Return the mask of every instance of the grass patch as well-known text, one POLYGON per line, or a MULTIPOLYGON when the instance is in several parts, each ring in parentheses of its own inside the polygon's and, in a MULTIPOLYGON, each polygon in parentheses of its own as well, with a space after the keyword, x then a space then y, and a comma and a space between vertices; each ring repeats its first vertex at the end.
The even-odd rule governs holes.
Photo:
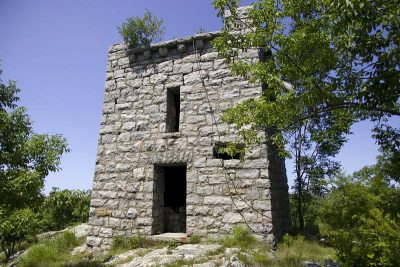
POLYGON ((239 252, 235 255, 237 255, 238 260, 242 262, 245 266, 253 266, 253 259, 251 258, 247 255, 241 252, 239 252))
POLYGON ((165 242, 152 240, 139 235, 139 236, 126 237, 122 236, 118 236, 113 239, 111 247, 110 254, 114 255, 117 254, 127 251, 139 248, 155 248, 153 249, 161 248, 169 244, 165 242))
POLYGON ((100 263, 92 262, 79 259, 79 255, 74 256, 70 255, 71 249, 83 243, 83 240, 78 240, 73 233, 67 231, 52 239, 47 240, 40 244, 33 245, 28 251, 25 256, 24 255, 18 265, 18 266, 23 267, 40 267, 44 266, 49 267, 69 266, 74 267, 87 267, 102 266, 100 263))
POLYGON ((266 253, 264 252, 254 252, 252 256, 253 256, 253 260, 257 265, 264 266, 268 266, 266 265, 270 263, 270 261, 266 253))
POLYGON ((250 248, 254 247, 258 244, 255 238, 247 227, 243 225, 238 225, 240 226, 236 226, 233 230, 233 234, 234 235, 226 237, 222 242, 223 247, 237 247, 246 250, 250 248))
POLYGON ((197 235, 192 235, 190 238, 190 244, 199 244, 201 241, 201 237, 197 235))
POLYGON ((335 250, 333 248, 325 247, 321 245, 316 241, 312 240, 308 240, 301 236, 292 237, 288 235, 286 235, 283 240, 283 241, 278 247, 277 254, 277 258, 293 262, 292 258, 293 259, 298 259, 298 261, 313 261, 322 264, 324 263, 324 259, 328 258, 332 258, 335 254, 335 250))
POLYGON ((322 246, 316 241, 307 239, 302 236, 294 236, 286 235, 280 243, 274 256, 270 254, 272 251, 271 247, 265 242, 259 241, 256 240, 249 229, 242 225, 233 229, 233 234, 221 240, 209 240, 210 243, 218 243, 222 245, 220 252, 222 254, 224 249, 235 247, 240 249, 240 252, 235 253, 240 261, 246 266, 258 266, 279 267, 283 266, 288 267, 303 267, 303 261, 312 261, 317 262, 323 265, 326 258, 332 258, 335 254, 335 250, 331 248, 322 246))

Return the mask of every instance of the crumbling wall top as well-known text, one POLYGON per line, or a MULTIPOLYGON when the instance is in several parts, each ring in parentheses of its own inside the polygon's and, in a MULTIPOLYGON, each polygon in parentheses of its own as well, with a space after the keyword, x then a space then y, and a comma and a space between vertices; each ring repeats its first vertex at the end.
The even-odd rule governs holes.
MULTIPOLYGON (((151 46, 145 47, 140 47, 133 49, 129 50, 129 53, 140 53, 146 50, 157 50, 160 48, 167 48, 176 46, 180 44, 192 44, 194 41, 199 40, 204 40, 204 41, 213 39, 222 33, 220 32, 222 31, 213 31, 215 32, 199 33, 191 36, 175 39, 164 41, 157 43, 149 45, 151 46)), ((122 51, 126 51, 128 50, 126 45, 124 44, 114 44, 109 47, 109 53, 112 53, 122 51)))
MULTIPOLYGON (((202 33, 195 34, 191 36, 175 39, 165 41, 149 45, 150 46, 139 47, 134 49, 130 49, 124 44, 115 44, 109 47, 109 54, 115 53, 122 52, 122 51, 129 55, 132 60, 137 62, 137 55, 142 54, 144 55, 143 59, 149 59, 152 53, 156 51, 162 57, 168 56, 168 49, 174 49, 180 53, 184 53, 191 48, 195 50, 201 50, 204 46, 205 42, 213 39, 222 33, 220 31, 216 31, 212 32, 202 33)), ((252 6, 247 6, 243 7, 239 7, 236 14, 241 19, 245 20, 252 6)), ((231 17, 231 13, 228 9, 224 15, 224 21, 225 27, 230 27, 229 17, 231 17)), ((244 29, 234 29, 230 29, 233 33, 237 31, 239 34, 244 29)))

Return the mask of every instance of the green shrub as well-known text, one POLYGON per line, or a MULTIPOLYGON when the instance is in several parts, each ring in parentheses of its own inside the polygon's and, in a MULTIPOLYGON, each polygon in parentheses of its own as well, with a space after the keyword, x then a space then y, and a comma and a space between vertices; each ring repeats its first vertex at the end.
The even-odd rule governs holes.
POLYGON ((365 168, 351 177, 342 177, 337 180, 331 193, 324 202, 321 208, 322 233, 327 236, 328 241, 337 251, 337 256, 344 266, 400 266, 400 252, 399 248, 400 240, 400 233, 399 200, 400 192, 399 188, 394 187, 377 172, 370 168, 365 168))
POLYGON ((298 194, 294 193, 289 195, 289 200, 291 216, 291 220, 293 225, 293 234, 301 234, 311 236, 319 236, 319 227, 317 222, 319 206, 321 201, 321 197, 310 193, 306 191, 302 193, 303 202, 304 229, 300 232, 300 224, 298 216, 299 211, 298 210, 298 201, 297 203, 298 194))
POLYGON ((234 226, 233 231, 232 230, 233 235, 228 237, 223 241, 223 245, 226 247, 239 247, 245 249, 256 245, 256 240, 254 236, 252 235, 251 231, 247 226, 243 225, 239 225, 235 227, 234 226))
POLYGON ((39 223, 33 211, 29 209, 23 209, 19 210, 16 210, 10 213, 5 213, 0 215, 0 246, 5 254, 5 261, 7 261, 19 248, 22 242, 27 240, 29 238, 33 238, 37 232, 39 223))
POLYGON ((54 266, 61 266, 67 262, 69 258, 69 253, 72 248, 79 245, 79 241, 78 241, 73 233, 69 232, 65 232, 61 234, 61 235, 47 241, 42 244, 38 244, 31 247, 28 251, 22 258, 19 266, 24 267, 38 267, 45 266, 49 267, 54 266))
POLYGON ((239 242, 255 241, 253 240, 255 240, 249 228, 243 225, 239 225, 233 228, 233 235, 235 240, 239 242))
POLYGON ((126 238, 122 236, 117 236, 113 238, 111 249, 114 250, 122 249, 126 249, 127 247, 127 245, 126 238))
POLYGON ((60 230, 74 224, 86 222, 88 218, 90 204, 91 192, 90 190, 86 191, 80 190, 69 190, 67 189, 59 191, 58 188, 53 188, 49 195, 45 200, 41 211, 43 218, 44 231, 53 230, 60 230))
POLYGON ((118 27, 119 32, 123 38, 124 42, 132 49, 142 46, 149 46, 152 42, 160 40, 165 31, 164 27, 162 26, 163 20, 158 18, 154 16, 151 12, 147 11, 142 18, 137 17, 129 18, 123 23, 121 27, 118 27))

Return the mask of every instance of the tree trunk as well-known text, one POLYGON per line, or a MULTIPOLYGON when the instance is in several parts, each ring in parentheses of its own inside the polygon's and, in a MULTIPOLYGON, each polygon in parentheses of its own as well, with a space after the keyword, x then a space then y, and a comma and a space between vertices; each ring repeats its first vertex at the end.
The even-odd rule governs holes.
POLYGON ((298 182, 298 189, 297 187, 298 192, 297 207, 298 215, 299 227, 299 231, 302 233, 304 229, 304 218, 303 201, 303 193, 301 183, 301 178, 298 182))

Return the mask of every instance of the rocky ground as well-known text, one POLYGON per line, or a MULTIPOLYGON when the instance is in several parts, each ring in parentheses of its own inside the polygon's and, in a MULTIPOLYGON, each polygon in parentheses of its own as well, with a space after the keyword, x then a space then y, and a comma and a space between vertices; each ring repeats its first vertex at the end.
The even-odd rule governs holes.
POLYGON ((221 252, 221 245, 186 244, 184 244, 172 249, 166 247, 147 252, 142 249, 133 250, 116 256, 106 263, 106 265, 113 265, 121 267, 156 266, 161 266, 174 263, 182 265, 201 267, 222 266, 244 266, 237 259, 234 254, 237 249, 226 249, 221 252), (237 265, 231 265, 230 261, 239 263, 237 265), (127 263, 119 264, 121 261, 127 263), (144 256, 143 253, 147 253, 144 256))
MULTIPOLYGON (((239 246, 231 246, 223 242, 217 243, 203 242, 196 244, 187 244, 190 240, 185 234, 163 234, 147 238, 156 241, 162 241, 160 246, 156 246, 132 249, 132 250, 107 253, 95 256, 94 259, 90 248, 83 244, 72 249, 69 255, 73 258, 75 262, 97 263, 94 265, 78 265, 81 266, 103 266, 134 267, 144 266, 148 267, 155 266, 160 266, 177 267, 181 266, 206 267, 215 267, 220 266, 227 267, 262 266, 292 266, 321 267, 322 265, 313 261, 304 261, 313 257, 314 253, 310 254, 306 258, 302 258, 294 264, 286 265, 279 261, 279 252, 267 249, 265 245, 261 246, 256 245, 262 243, 255 241, 251 247, 244 248, 239 246), (263 255, 265 260, 257 259, 257 255, 263 255)), ((83 239, 88 235, 89 227, 85 224, 83 224, 67 230, 73 232, 77 238, 83 239)), ((10 262, 5 266, 18 266, 20 260, 26 252, 21 252, 10 262)), ((54 237, 61 232, 51 232, 40 235, 38 239, 46 239, 54 237)), ((338 267, 339 265, 331 260, 327 259, 323 267, 338 267)), ((67 266, 64 261, 60 266, 67 266)), ((319 257, 320 264, 324 258, 319 257)))

